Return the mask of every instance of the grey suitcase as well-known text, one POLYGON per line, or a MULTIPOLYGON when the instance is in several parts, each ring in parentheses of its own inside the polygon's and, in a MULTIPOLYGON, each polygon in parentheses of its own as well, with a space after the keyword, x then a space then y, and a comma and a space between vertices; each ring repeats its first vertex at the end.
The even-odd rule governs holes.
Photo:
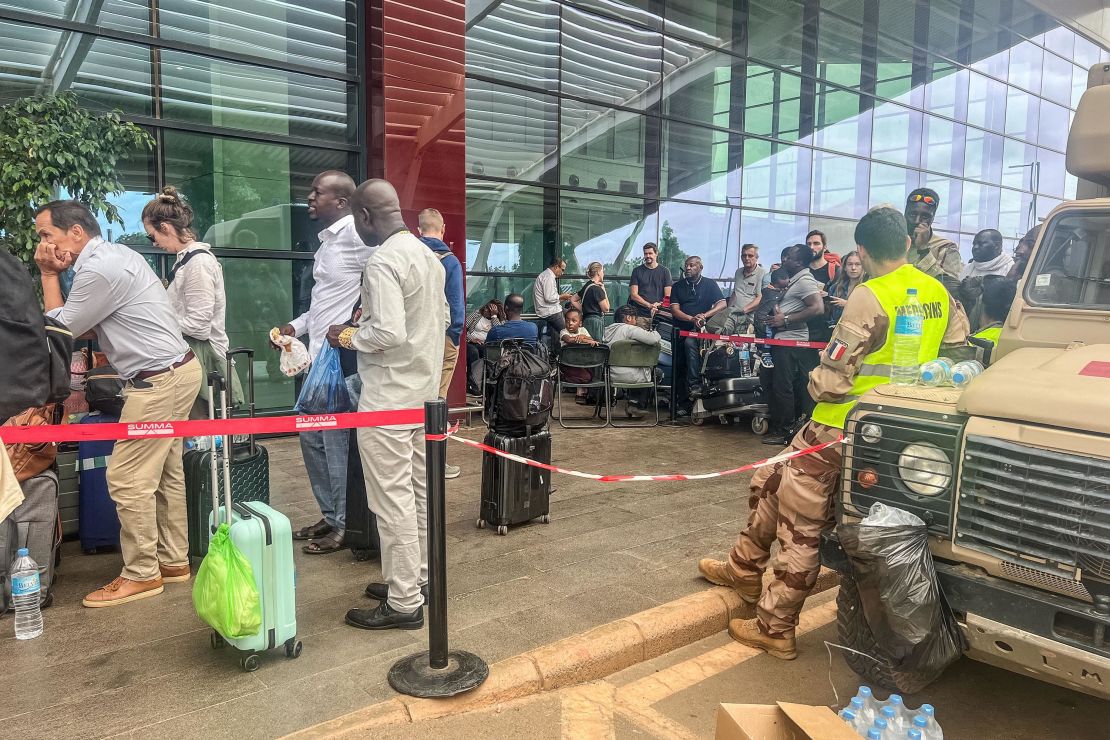
POLYGON ((49 606, 52 601, 50 590, 54 580, 54 573, 61 537, 59 510, 59 481, 55 471, 50 469, 21 483, 25 501, 0 523, 0 573, 4 583, 0 591, 0 614, 7 612, 11 607, 9 570, 19 548, 27 547, 40 570, 41 600, 43 607, 49 606))

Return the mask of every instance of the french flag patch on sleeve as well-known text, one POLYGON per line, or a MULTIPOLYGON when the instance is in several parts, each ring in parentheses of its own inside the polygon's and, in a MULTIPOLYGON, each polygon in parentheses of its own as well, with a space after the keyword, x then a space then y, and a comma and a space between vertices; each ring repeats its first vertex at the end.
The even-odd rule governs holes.
POLYGON ((847 344, 840 340, 834 340, 827 345, 826 353, 830 360, 835 361, 841 360, 844 356, 847 350, 847 344))

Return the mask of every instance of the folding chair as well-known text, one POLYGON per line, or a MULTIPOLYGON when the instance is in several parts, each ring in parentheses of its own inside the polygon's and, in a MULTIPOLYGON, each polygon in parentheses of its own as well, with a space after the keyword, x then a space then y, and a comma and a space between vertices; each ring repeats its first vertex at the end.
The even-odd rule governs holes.
POLYGON ((557 420, 562 428, 600 428, 609 424, 610 420, 608 397, 609 397, 607 365, 610 352, 608 347, 604 345, 593 346, 583 345, 565 345, 559 350, 558 361, 559 369, 556 392, 557 420), (564 401, 563 388, 578 389, 599 389, 598 399, 591 417, 568 417, 569 421, 599 418, 601 424, 569 424, 564 421, 563 409, 564 401), (562 368, 571 368, 586 369, 592 371, 592 380, 585 383, 574 383, 563 380, 562 368), (605 415, 602 419, 601 410, 604 406, 605 415))
POLYGON ((630 340, 620 340, 610 345, 608 367, 609 387, 614 390, 631 390, 652 388, 653 393, 655 416, 653 423, 618 423, 610 412, 609 424, 614 427, 652 427, 660 423, 658 386, 656 369, 661 351, 660 345, 653 346, 630 340), (614 381, 611 373, 613 368, 640 368, 649 369, 650 381, 627 383, 614 381))

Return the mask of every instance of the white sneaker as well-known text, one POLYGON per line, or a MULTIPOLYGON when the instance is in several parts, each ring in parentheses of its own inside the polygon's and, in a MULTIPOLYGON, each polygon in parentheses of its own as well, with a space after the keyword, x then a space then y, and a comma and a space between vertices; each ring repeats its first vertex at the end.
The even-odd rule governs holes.
POLYGON ((461 473, 461 469, 460 466, 445 464, 445 479, 453 479, 459 477, 461 473))

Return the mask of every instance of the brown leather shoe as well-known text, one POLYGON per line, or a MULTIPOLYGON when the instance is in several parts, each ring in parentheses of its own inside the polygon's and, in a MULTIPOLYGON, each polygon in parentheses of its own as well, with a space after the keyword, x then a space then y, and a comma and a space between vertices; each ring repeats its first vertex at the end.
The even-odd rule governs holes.
POLYGON ((83 606, 93 608, 110 607, 157 595, 163 593, 163 580, 160 576, 148 581, 134 581, 121 576, 105 586, 87 595, 82 602, 83 606))
POLYGON ((758 619, 734 619, 729 622, 728 633, 733 639, 742 644, 764 651, 774 657, 786 660, 792 660, 797 657, 796 642, 795 637, 772 638, 763 633, 758 623, 758 619))
POLYGON ((727 562, 706 558, 699 561, 698 570, 702 577, 714 584, 731 587, 735 590, 746 603, 753 605, 759 601, 762 590, 762 578, 754 574, 748 578, 735 577, 727 562))
POLYGON ((187 563, 183 565, 177 566, 166 565, 159 563, 159 569, 161 578, 164 583, 187 582, 191 577, 191 572, 190 567, 187 563))

